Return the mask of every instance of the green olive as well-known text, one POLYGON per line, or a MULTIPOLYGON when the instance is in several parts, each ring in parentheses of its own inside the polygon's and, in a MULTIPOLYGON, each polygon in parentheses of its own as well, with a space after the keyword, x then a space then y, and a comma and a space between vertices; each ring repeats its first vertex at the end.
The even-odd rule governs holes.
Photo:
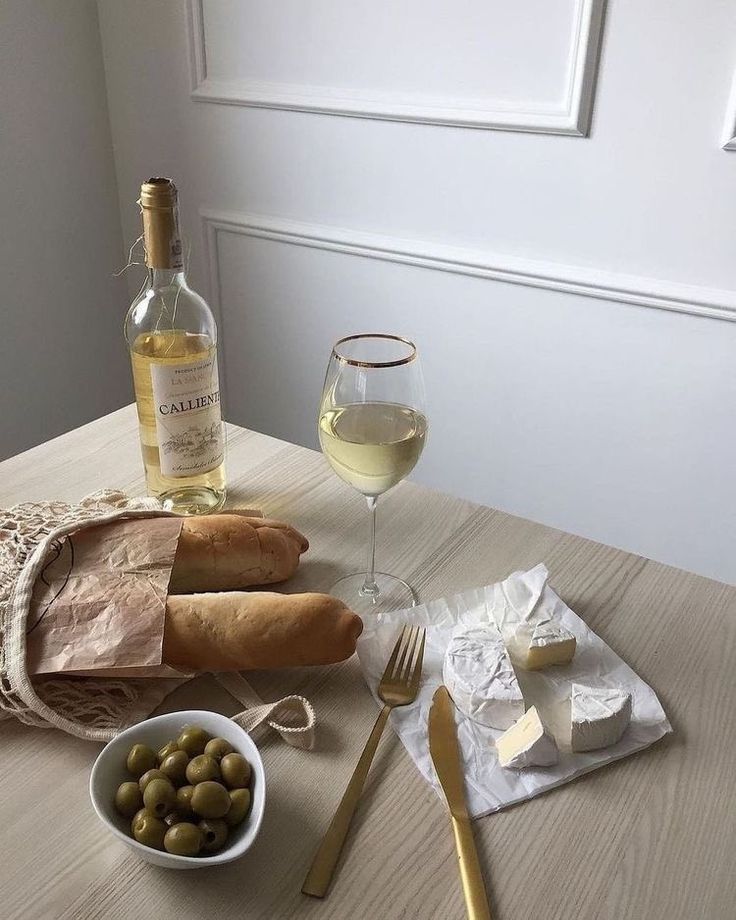
POLYGON ((180 750, 185 751, 189 757, 193 757, 203 753, 206 745, 211 738, 209 734, 200 727, 196 726, 186 726, 178 737, 176 743, 180 750))
POLYGON ((202 818, 223 818, 229 810, 231 802, 228 792, 222 784, 212 781, 206 781, 195 785, 191 800, 192 810, 202 818))
POLYGON ((174 825, 166 831, 163 843, 166 850, 170 853, 183 856, 196 856, 200 851, 202 844, 202 833, 196 825, 188 822, 182 822, 174 825))
POLYGON ((227 740, 217 737, 209 741, 205 747, 204 753, 214 758, 219 763, 224 756, 234 751, 233 747, 227 740))
POLYGON ((172 753, 178 750, 178 748, 175 741, 170 741, 162 747, 157 753, 157 757, 159 765, 172 753))
POLYGON ((185 822, 188 820, 188 816, 182 814, 178 811, 172 811, 167 814, 163 819, 164 823, 169 827, 179 823, 185 822))
POLYGON ((192 812, 191 801, 194 790, 194 785, 185 785, 177 789, 176 796, 177 797, 176 808, 178 812, 189 816, 192 812))
POLYGON ((143 806, 143 798, 138 783, 130 781, 121 784, 116 791, 114 800, 117 811, 122 815, 128 818, 132 818, 143 806))
POLYGON ((131 749, 127 757, 126 764, 128 771, 138 779, 146 772, 156 766, 156 754, 148 745, 136 744, 131 749))
POLYGON ((167 756, 161 764, 160 769, 170 780, 176 786, 183 785, 186 781, 186 771, 189 760, 188 755, 182 750, 177 750, 167 756))
POLYGON ((224 820, 220 819, 202 819, 198 825, 201 832, 203 841, 202 845, 202 849, 207 852, 213 852, 221 848, 227 840, 228 832, 228 826, 224 820))
POLYGON ((158 818, 162 818, 169 812, 173 810, 176 804, 176 792, 171 782, 167 779, 159 779, 155 778, 149 782, 143 794, 144 805, 148 811, 158 818))
POLYGON ((221 781, 220 769, 216 760, 212 757, 206 754, 195 756, 188 764, 186 770, 186 778, 189 784, 194 785, 209 780, 221 781))
POLYGON ((242 822, 250 809, 251 801, 251 795, 250 790, 241 788, 230 791, 229 795, 231 802, 230 807, 224 819, 228 826, 233 827, 242 822))
POLYGON ((138 811, 131 821, 131 830, 135 839, 140 843, 155 849, 163 849, 165 836, 167 829, 163 821, 152 814, 145 808, 138 811))
POLYGON ((170 781, 168 777, 159 769, 154 768, 147 771, 143 774, 139 780, 139 787, 142 794, 149 782, 154 779, 162 779, 170 781))
POLYGON ((251 773, 251 767, 247 760, 240 753, 230 753, 223 757, 220 763, 220 768, 223 780, 227 787, 231 789, 247 787, 250 781, 251 773))

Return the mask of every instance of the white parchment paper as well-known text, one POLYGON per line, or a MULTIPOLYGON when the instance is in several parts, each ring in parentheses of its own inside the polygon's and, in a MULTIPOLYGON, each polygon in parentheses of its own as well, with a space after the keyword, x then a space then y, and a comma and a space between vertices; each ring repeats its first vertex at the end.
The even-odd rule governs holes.
POLYGON ((365 679, 374 694, 400 629, 406 623, 426 626, 426 644, 422 682, 416 703, 393 710, 390 722, 423 776, 441 796, 428 750, 427 721, 434 691, 442 682, 442 664, 452 629, 458 623, 469 625, 495 620, 504 635, 518 622, 554 618, 576 636, 578 650, 569 666, 555 666, 536 672, 516 671, 527 706, 535 705, 560 746, 560 763, 549 767, 534 767, 518 771, 501 768, 497 757, 494 740, 503 732, 480 725, 455 711, 459 740, 464 762, 469 812, 474 818, 494 812, 563 784, 577 776, 649 746, 672 729, 654 691, 571 610, 549 587, 547 567, 540 565, 529 571, 513 573, 505 581, 411 608, 364 618, 364 631, 358 643, 358 652, 365 679), (599 687, 622 687, 632 695, 632 717, 630 726, 617 744, 597 751, 572 753, 569 746, 570 691, 572 682, 599 687))

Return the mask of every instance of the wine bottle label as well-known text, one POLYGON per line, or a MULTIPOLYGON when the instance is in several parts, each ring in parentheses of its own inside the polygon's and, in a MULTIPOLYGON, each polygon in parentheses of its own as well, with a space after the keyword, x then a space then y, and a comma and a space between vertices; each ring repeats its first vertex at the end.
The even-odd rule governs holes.
POLYGON ((206 473, 218 467, 224 460, 224 448, 216 351, 194 362, 172 364, 152 363, 150 368, 152 384, 161 474, 168 477, 186 477, 206 473))
POLYGON ((184 271, 183 246, 180 238, 176 235, 172 235, 169 246, 169 268, 178 271, 184 271))

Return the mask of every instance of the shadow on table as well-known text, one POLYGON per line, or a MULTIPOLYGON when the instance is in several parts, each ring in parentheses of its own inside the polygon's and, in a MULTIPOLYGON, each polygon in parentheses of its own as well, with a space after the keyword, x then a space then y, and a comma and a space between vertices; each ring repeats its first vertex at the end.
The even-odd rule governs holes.
POLYGON ((345 567, 331 561, 319 559, 307 560, 301 563, 295 575, 287 581, 275 586, 274 589, 284 593, 293 593, 310 592, 329 593, 332 586, 338 578, 349 573, 345 567))

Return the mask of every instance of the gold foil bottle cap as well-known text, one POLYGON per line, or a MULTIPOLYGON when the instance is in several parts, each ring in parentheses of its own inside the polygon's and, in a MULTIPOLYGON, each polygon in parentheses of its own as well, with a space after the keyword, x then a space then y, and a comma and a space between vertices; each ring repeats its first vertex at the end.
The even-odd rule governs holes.
POLYGON ((153 177, 141 185, 140 204, 143 217, 144 243, 146 255, 146 263, 149 268, 170 269, 181 271, 183 267, 182 247, 178 227, 178 192, 171 179, 162 177, 153 177))
POLYGON ((152 177, 142 184, 140 195, 140 203, 142 208, 170 208, 176 205, 178 200, 178 193, 175 185, 170 178, 160 177, 152 177))

